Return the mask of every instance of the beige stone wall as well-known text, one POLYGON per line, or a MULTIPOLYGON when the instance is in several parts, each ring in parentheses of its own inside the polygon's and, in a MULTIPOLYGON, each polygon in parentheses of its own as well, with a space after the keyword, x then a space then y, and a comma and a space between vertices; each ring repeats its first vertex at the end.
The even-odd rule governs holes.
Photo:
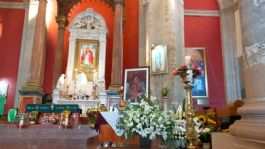
MULTIPOLYGON (((172 69, 182 64, 184 60, 183 56, 184 52, 184 32, 183 28, 184 24, 183 19, 184 18, 183 13, 183 0, 174 0, 176 1, 168 0, 151 0, 149 6, 149 12, 147 16, 147 22, 146 26, 148 31, 147 35, 149 38, 149 48, 156 44, 166 44, 168 49, 168 60, 167 58, 168 66, 168 73, 156 75, 152 75, 150 80, 151 94, 160 98, 161 97, 160 93, 160 89, 165 86, 167 86, 170 88, 169 97, 169 103, 173 102, 181 104, 184 97, 184 93, 182 84, 177 78, 172 75, 172 69)), ((140 49, 139 51, 140 55, 145 51, 143 43, 141 40, 145 40, 146 38, 140 37, 139 45, 140 49)), ((140 31, 146 30, 143 29, 145 18, 140 18, 140 31)), ((145 7, 141 6, 140 12, 140 16, 143 16, 144 11, 145 7)), ((145 34, 140 32, 140 36, 145 34)))

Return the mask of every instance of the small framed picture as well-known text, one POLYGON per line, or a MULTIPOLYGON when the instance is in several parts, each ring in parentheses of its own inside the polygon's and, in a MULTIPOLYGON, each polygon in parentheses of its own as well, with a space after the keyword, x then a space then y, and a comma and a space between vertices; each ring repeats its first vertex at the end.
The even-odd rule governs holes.
POLYGON ((192 97, 197 98, 204 98, 208 97, 208 90, 207 75, 206 58, 205 52, 205 48, 185 48, 185 62, 187 58, 188 59, 189 63, 193 65, 197 65, 200 70, 202 71, 202 75, 198 76, 194 79, 194 82, 192 92, 192 97))
POLYGON ((147 97, 149 97, 149 89, 150 77, 149 67, 138 67, 140 68, 135 68, 125 69, 124 78, 124 99, 129 102, 135 102, 140 103, 141 99, 141 95, 143 95, 143 94, 147 97))
POLYGON ((151 74, 153 74, 153 75, 166 73, 168 72, 167 57, 167 46, 165 45, 156 45, 151 48, 151 74))

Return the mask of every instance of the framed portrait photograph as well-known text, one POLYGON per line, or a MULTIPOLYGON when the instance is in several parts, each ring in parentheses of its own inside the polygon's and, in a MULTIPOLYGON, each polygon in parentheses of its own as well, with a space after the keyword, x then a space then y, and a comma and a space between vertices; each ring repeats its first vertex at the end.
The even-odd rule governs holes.
POLYGON ((143 94, 149 97, 149 90, 150 74, 149 67, 138 67, 140 68, 135 68, 125 69, 124 78, 124 99, 129 102, 132 103, 140 103, 141 99, 141 95, 143 94))
POLYGON ((209 97, 208 96, 208 91, 207 74, 206 58, 205 51, 207 49, 203 48, 185 48, 185 61, 189 60, 190 65, 197 65, 200 70, 202 71, 202 75, 198 76, 194 79, 194 86, 192 90, 192 97, 197 98, 209 97))
POLYGON ((153 74, 153 75, 166 73, 168 72, 167 57, 167 46, 165 45, 156 45, 151 48, 151 74, 153 74))
POLYGON ((99 42, 100 41, 96 40, 78 39, 76 42, 75 62, 75 68, 80 72, 84 72, 89 80, 93 80, 93 73, 98 70, 96 70, 98 65, 99 49, 99 42))

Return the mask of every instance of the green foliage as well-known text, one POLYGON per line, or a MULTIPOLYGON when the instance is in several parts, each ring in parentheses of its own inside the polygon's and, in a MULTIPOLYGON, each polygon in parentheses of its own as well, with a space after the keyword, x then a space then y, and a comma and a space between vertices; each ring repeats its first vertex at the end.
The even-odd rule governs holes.
POLYGON ((161 88, 160 92, 163 97, 168 95, 169 91, 169 88, 168 87, 165 87, 161 88))

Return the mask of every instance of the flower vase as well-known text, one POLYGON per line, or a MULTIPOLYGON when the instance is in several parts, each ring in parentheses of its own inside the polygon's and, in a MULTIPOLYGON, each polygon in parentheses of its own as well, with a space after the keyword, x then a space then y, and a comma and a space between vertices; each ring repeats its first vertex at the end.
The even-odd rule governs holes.
POLYGON ((144 148, 148 149, 152 147, 151 146, 152 140, 151 140, 147 137, 143 137, 141 136, 139 137, 140 141, 140 148, 144 148))
POLYGON ((211 148, 210 145, 211 147, 210 143, 202 143, 203 145, 203 149, 210 149, 211 148))

